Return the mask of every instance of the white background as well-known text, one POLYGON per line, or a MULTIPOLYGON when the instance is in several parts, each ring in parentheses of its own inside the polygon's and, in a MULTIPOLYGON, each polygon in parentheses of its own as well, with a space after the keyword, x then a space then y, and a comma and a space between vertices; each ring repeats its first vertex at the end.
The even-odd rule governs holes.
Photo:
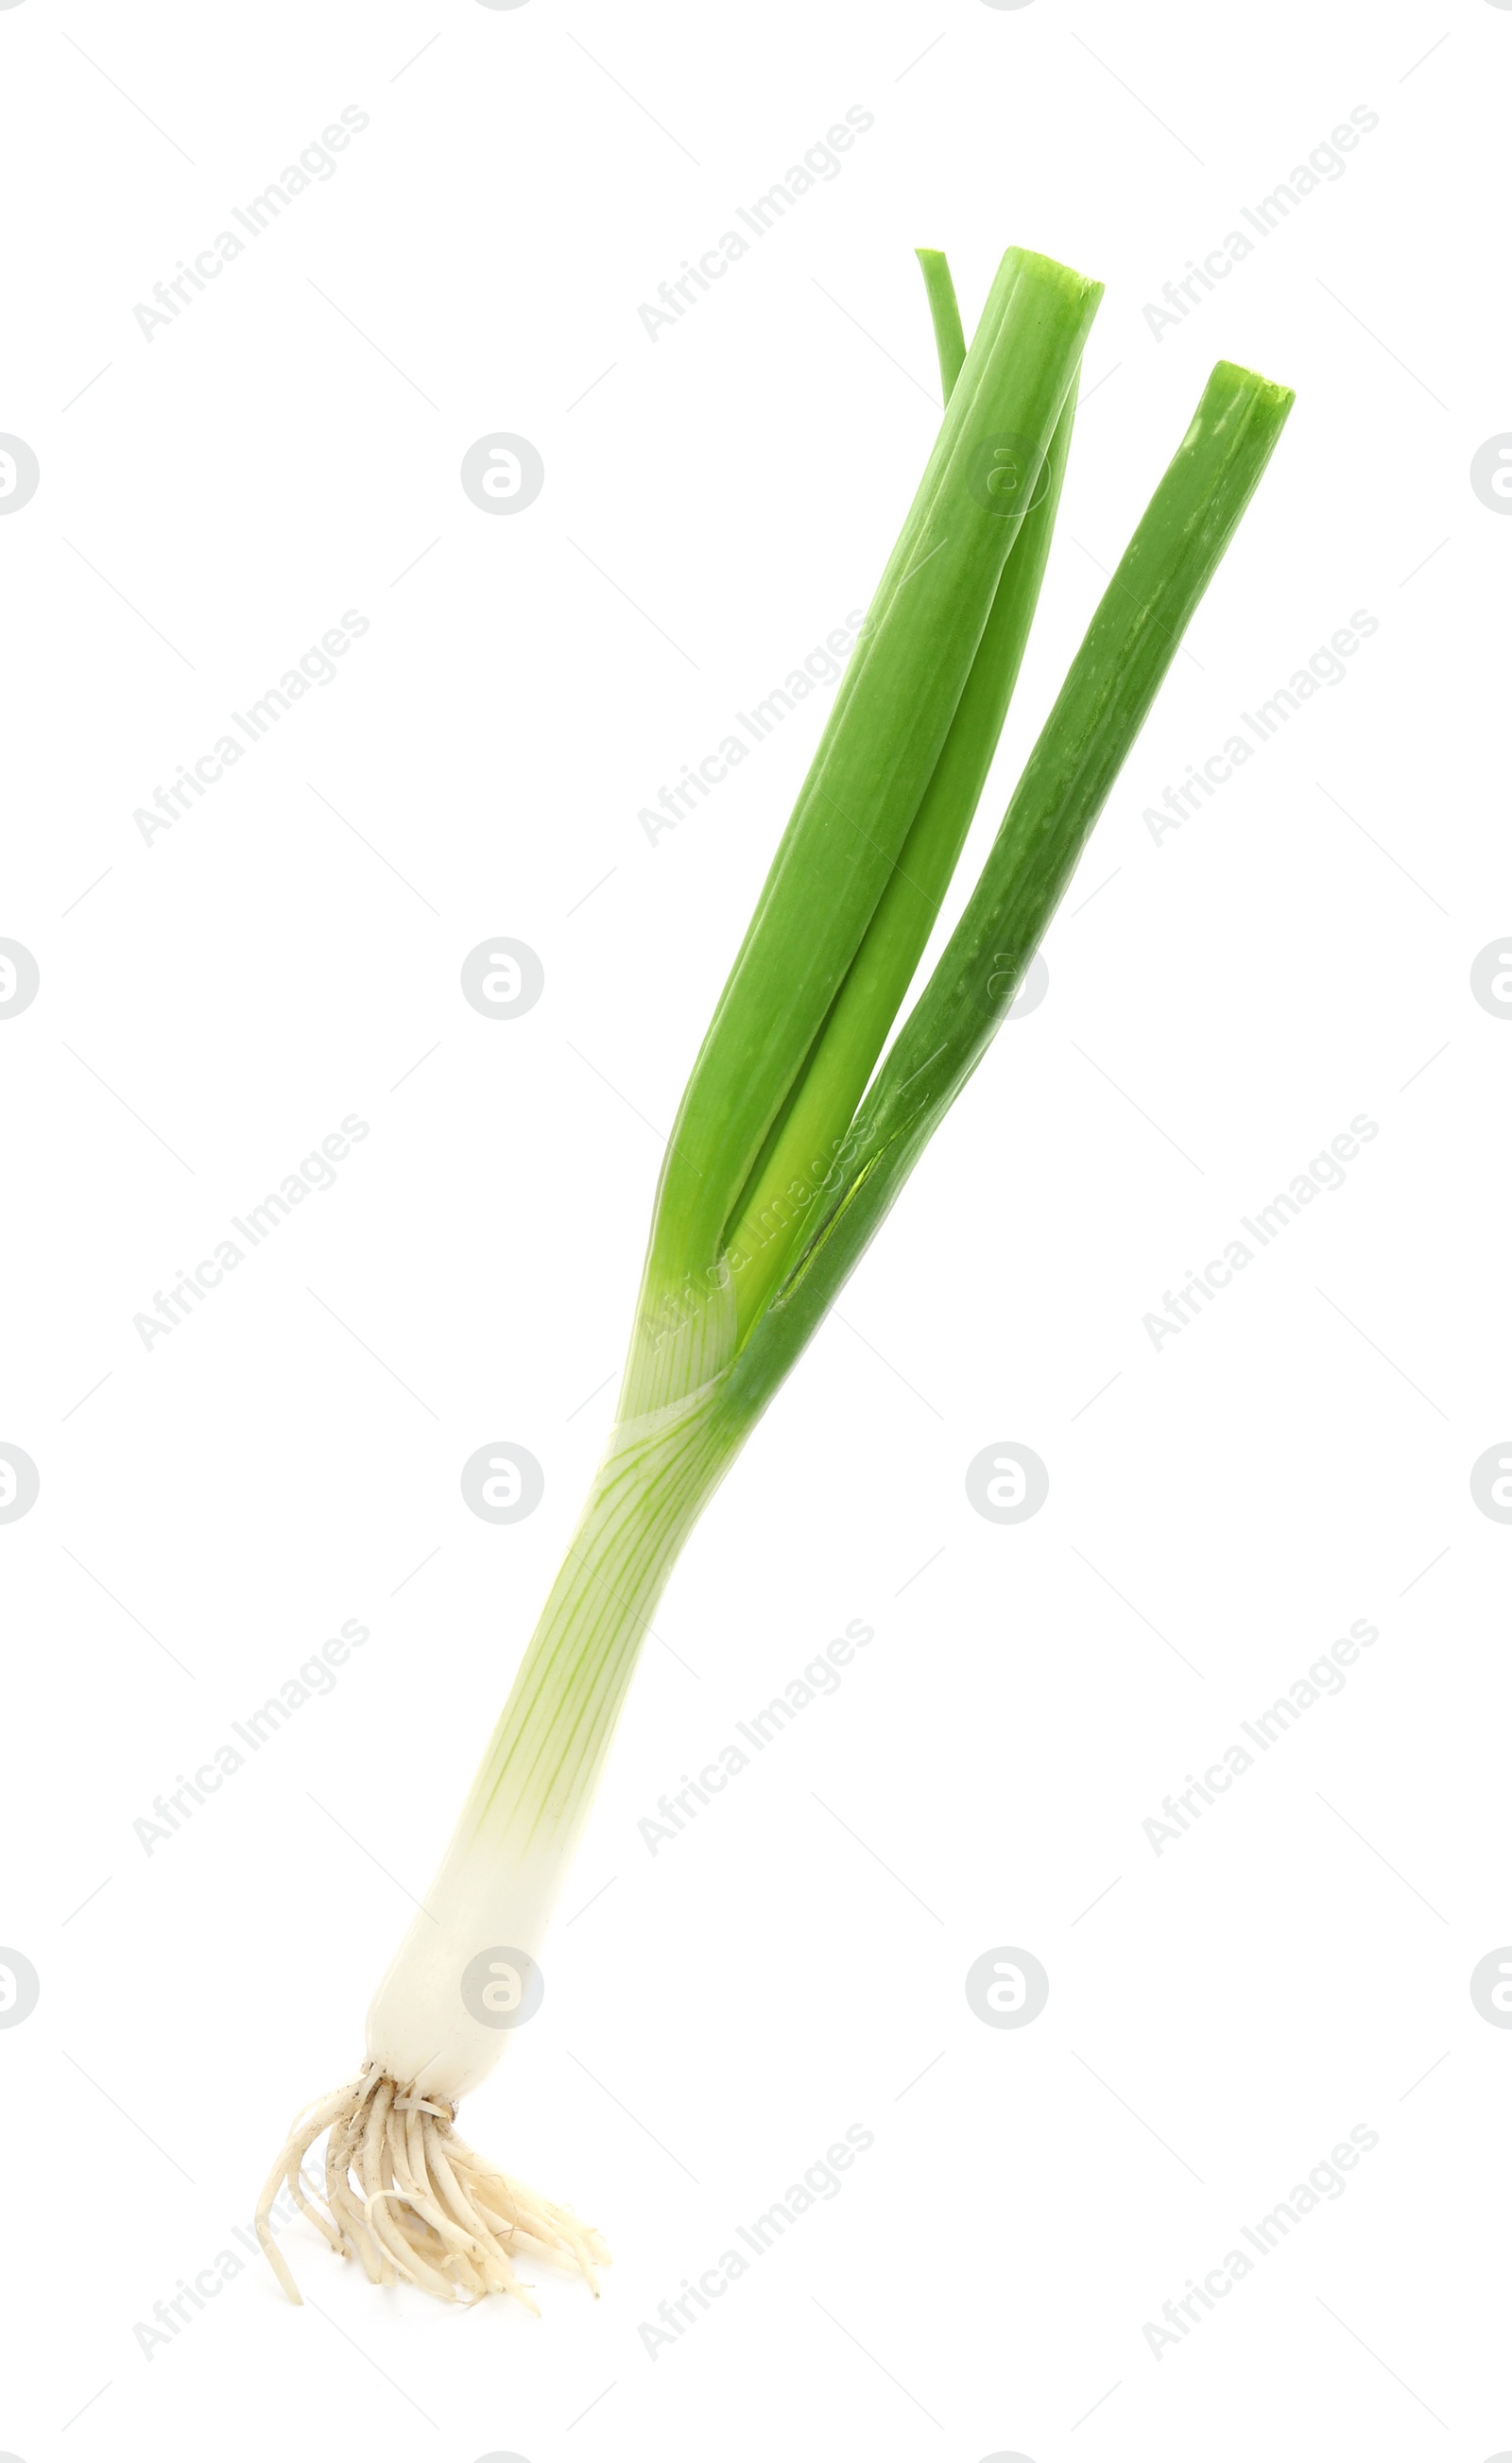
POLYGON ((1512 916, 1499 713, 1508 528, 1471 492, 1472 451, 1509 425, 1501 217, 1510 12, 1478 0, 1129 11, 1099 0, 612 10, 600 0, 270 0, 253 12, 32 0, 0 12, 6 314, 1 425, 38 454, 40 489, 0 530, 10 852, 0 929, 36 954, 41 992, 3 1032, 9 1250, 3 1436, 40 1466, 40 1500, 1 1533, 7 1650, 1 1934, 40 1974, 38 2008, 1 2038, 8 2248, 0 2446, 30 2463, 132 2453, 606 2456, 1270 2457, 1279 2450, 1478 2463, 1508 2447, 1508 2035, 1472 2008, 1470 1969, 1510 1937, 1506 1528, 1476 1510, 1469 1467, 1508 1434, 1504 1126, 1512 1030, 1471 999, 1469 966, 1512 916), (367 1997, 432 1867, 570 1529, 606 1426, 665 1126, 828 704, 818 693, 680 828, 651 845, 636 816, 871 593, 940 416, 916 243, 950 251, 969 326, 1004 244, 1029 244, 1107 281, 1043 610, 953 911, 1091 610, 1218 356, 1296 385, 1290 427, 1051 929, 1048 998, 1006 1030, 692 1542, 662 1606, 547 1960, 546 2006, 463 2119, 470 2139, 601 2226, 617 2256, 601 2300, 541 2269, 543 2320, 376 2292, 300 2227, 287 2246, 318 2308, 290 2309, 259 2260, 150 2354, 134 2330, 236 2238, 293 2109, 355 2070, 367 1997), (824 1700, 655 1859, 636 1825, 853 1618, 877 1637, 824 1700), (1349 1681, 1158 1858, 1141 1825, 1359 1618, 1380 1629, 1349 1681), (132 1826, 347 1619, 372 1632, 339 1680, 149 1857, 132 1826), (371 1125, 336 1177, 150 1351, 132 1320, 351 1112, 371 1125), (1198 1320, 1156 1351, 1140 1320, 1361 1112, 1379 1136, 1198 1320), (854 2123, 875 2134, 842 2188, 655 2359, 637 2330, 854 2123), (148 845, 131 817, 351 608, 370 630, 240 767, 148 845), (875 124, 710 295, 652 342, 636 312, 855 105, 875 124), (1156 843, 1142 815, 1362 608, 1379 630, 1196 819, 1156 843), (351 104, 371 125, 201 297, 147 340, 132 312, 351 104), (1380 124, 1202 306, 1156 341, 1142 312, 1359 105, 1380 124), (1360 2124, 1380 2145, 1216 2311, 1157 2359, 1141 2331, 1360 2124), (463 451, 493 429, 535 443, 547 484, 517 518, 486 518, 458 485, 463 451), (971 1961, 1007 1944, 1044 1961, 1049 2006, 1023 2032, 983 2027, 962 1993, 971 1961), (464 1509, 461 1462, 508 1437, 545 1465, 544 1505, 505 1530, 464 1509), (540 951, 546 996, 508 1024, 463 1003, 462 957, 498 933, 540 951), (1005 1529, 970 1510, 965 1463, 1011 1438, 1049 1465, 1045 1510, 1005 1529))

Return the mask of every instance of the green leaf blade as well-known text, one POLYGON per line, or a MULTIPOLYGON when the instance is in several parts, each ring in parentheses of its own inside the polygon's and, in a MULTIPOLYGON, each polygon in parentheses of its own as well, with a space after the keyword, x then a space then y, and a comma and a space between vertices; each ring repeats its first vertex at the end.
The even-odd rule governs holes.
POLYGON ((1289 390, 1221 361, 1099 606, 1015 793, 976 889, 928 984, 900 1031, 855 1121, 801 1258, 740 1353, 731 1380, 731 1402, 758 1410, 801 1351, 881 1222, 932 1132, 978 1064, 1021 982, 1180 642, 1273 451, 1294 399, 1289 390))
POLYGON ((667 1150, 622 1411, 654 1407, 680 1390, 690 1366, 670 1336, 684 1322, 689 1295, 718 1274, 730 1216, 850 969, 939 761, 1037 476, 1049 450, 1102 287, 1025 251, 1004 255, 909 517, 887 568, 755 914, 695 1064, 667 1150))

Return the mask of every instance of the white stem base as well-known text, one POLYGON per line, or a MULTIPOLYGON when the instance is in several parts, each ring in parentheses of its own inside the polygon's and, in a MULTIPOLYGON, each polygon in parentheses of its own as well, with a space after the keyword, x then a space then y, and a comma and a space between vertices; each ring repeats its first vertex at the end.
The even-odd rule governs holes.
POLYGON ((471 2303, 492 2293, 513 2297, 537 2316, 536 2303, 515 2275, 513 2258, 526 2254, 573 2261, 597 2298, 594 2267, 609 2263, 609 2254, 597 2233, 499 2171, 454 2135, 455 2108, 401 2086, 369 2061, 358 2079, 317 2104, 297 2121, 262 2194, 256 2216, 257 2237, 287 2295, 298 2305, 302 2297, 269 2225, 270 2212, 283 2186, 340 2256, 357 2256, 375 2285, 407 2280, 443 2300, 471 2303), (307 2197, 302 2163, 316 2139, 328 2129, 323 2210, 307 2197))

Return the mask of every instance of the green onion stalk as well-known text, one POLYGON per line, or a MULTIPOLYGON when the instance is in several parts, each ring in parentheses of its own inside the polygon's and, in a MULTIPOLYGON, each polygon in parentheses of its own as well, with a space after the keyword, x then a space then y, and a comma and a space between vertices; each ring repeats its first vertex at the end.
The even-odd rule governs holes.
POLYGON ((283 2186, 338 2254, 357 2256, 375 2283, 405 2279, 448 2300, 508 2293, 533 2306, 512 2262, 523 2248, 575 2263, 592 2283, 607 2253, 595 2233, 475 2154, 454 2130, 459 2101, 488 2075, 539 1990, 538 1955, 657 1602, 688 1535, 767 1404, 814 1333, 1010 1006, 1176 651, 1277 443, 1293 396, 1245 370, 1220 362, 1101 601, 1026 764, 954 933, 884 1055, 954 871, 997 748, 1040 595, 1070 447, 1080 364, 1102 286, 1015 248, 1004 254, 968 349, 944 256, 920 251, 946 404, 934 447, 694 1066, 667 1145, 616 1420, 574 1534, 433 1883, 371 2004, 362 2071, 297 2123, 263 2194, 258 2234, 287 2292, 300 2298, 268 2219, 283 2186), (311 2197, 302 2166, 326 2132, 323 2191, 311 2197))

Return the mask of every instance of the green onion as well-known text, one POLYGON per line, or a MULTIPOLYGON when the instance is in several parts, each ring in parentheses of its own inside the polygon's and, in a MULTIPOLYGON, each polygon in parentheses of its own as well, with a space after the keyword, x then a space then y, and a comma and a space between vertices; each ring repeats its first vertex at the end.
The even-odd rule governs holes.
POLYGON ((447 2299, 506 2292, 528 2302, 510 2257, 523 2245, 572 2260, 590 2279, 606 2254, 596 2234, 476 2156, 454 2133, 457 2102, 493 2069, 537 1956, 659 1596, 698 1516, 862 1253, 935 1128, 983 1055, 1049 922, 1173 656, 1276 445, 1292 395, 1221 362, 1091 623, 945 950, 877 1067, 940 909, 993 757, 1039 597, 1069 447, 1079 363, 1100 288, 1041 257, 1007 251, 968 351, 944 257, 920 251, 947 403, 939 437, 693 1071, 667 1147, 617 1417, 576 1530, 429 1893, 373 2000, 362 2073, 296 2124, 263 2195, 258 2235, 290 2297, 300 2298, 267 2219, 283 2184, 340 2255, 358 2256, 375 2282, 407 2279, 447 2299), (326 2131, 324 2208, 305 2196, 300 2166, 326 2131))

